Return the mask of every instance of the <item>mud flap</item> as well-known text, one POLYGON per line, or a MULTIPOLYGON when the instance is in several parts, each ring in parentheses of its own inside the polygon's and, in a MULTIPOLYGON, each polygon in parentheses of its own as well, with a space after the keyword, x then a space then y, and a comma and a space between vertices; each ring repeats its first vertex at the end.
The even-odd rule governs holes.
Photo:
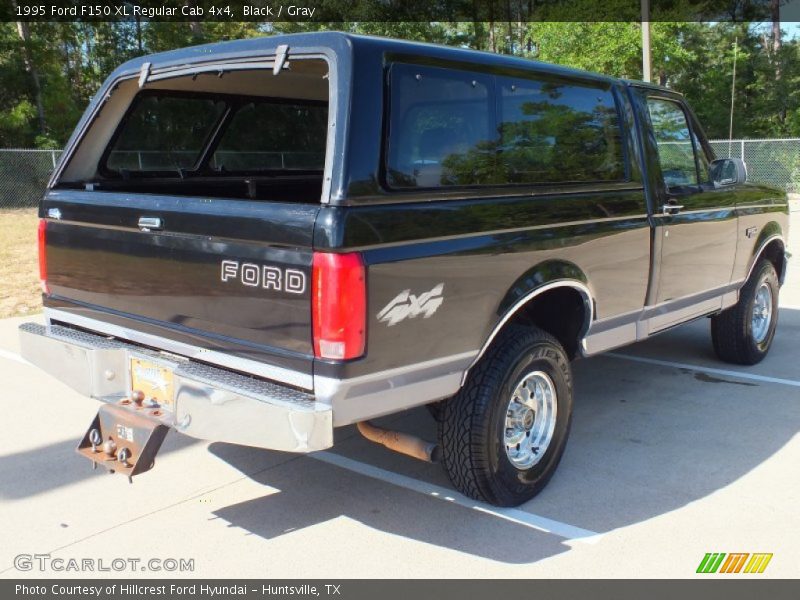
POLYGON ((103 404, 100 408, 76 450, 79 454, 92 461, 94 469, 99 464, 112 473, 116 472, 125 475, 131 482, 133 476, 143 473, 153 468, 156 455, 170 427, 156 416, 149 415, 143 411, 137 412, 123 406, 111 404, 103 404))

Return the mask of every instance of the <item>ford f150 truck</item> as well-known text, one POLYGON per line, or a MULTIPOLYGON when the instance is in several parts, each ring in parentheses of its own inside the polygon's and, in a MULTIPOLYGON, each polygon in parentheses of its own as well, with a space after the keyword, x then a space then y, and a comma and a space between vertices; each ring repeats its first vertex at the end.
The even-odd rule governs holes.
POLYGON ((21 326, 23 357, 102 405, 77 450, 96 464, 131 477, 149 469, 168 428, 198 438, 293 452, 312 452, 332 446, 334 428, 356 424, 366 437, 417 457, 441 461, 453 485, 466 495, 498 505, 516 505, 534 496, 550 479, 565 449, 573 405, 571 360, 635 342, 699 317, 709 317, 714 350, 722 360, 747 365, 760 361, 770 349, 777 321, 778 292, 786 270, 787 198, 783 192, 746 181, 746 166, 738 158, 716 158, 684 97, 670 89, 515 58, 440 46, 327 32, 234 41, 173 51, 129 61, 113 72, 92 101, 69 141, 40 205, 39 247, 46 323, 21 326), (369 419, 428 404, 440 427, 438 445, 372 425, 369 419))

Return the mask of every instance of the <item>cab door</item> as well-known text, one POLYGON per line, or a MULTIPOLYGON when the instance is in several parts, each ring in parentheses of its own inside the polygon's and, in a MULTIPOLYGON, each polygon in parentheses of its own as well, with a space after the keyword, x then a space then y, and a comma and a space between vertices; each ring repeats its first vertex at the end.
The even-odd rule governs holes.
MULTIPOLYGON (((709 312, 712 304, 730 283, 736 254, 737 234, 737 220, 735 196, 730 189, 716 188, 710 180, 709 157, 701 133, 682 98, 657 91, 646 94, 646 105, 652 133, 658 156, 656 172, 653 176, 655 204, 653 208, 654 247, 658 253, 655 260, 659 267, 655 292, 650 298, 651 305, 663 305, 665 312, 670 312, 681 320, 709 312)), ((667 318, 658 320, 653 329, 671 325, 667 318)))

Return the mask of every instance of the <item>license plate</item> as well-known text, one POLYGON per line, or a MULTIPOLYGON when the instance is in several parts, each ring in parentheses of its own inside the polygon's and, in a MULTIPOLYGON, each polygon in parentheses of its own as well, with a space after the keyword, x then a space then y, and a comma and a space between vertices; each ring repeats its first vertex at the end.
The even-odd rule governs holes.
POLYGON ((130 378, 132 391, 142 391, 146 400, 154 399, 159 405, 172 410, 174 402, 174 376, 171 369, 152 361, 135 357, 131 357, 130 362, 130 378))

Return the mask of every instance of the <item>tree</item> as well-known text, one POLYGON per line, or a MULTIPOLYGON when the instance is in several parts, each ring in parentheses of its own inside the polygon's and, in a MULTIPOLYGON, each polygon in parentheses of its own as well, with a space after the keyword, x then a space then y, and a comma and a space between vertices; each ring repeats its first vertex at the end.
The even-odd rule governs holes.
MULTIPOLYGON (((559 17, 560 3, 502 0, 442 4, 474 10, 474 22, 452 22, 445 19, 431 23, 414 21, 414 7, 425 0, 379 3, 362 0, 325 0, 321 5, 331 17, 345 10, 363 20, 347 22, 290 22, 262 23, 133 21, 101 23, 0 23, 0 146, 58 146, 64 143, 92 95, 115 67, 134 56, 202 43, 270 34, 331 29, 416 40, 505 53, 633 79, 641 78, 641 29, 637 22, 525 22, 525 16, 534 7, 540 15, 559 17)), ((683 92, 712 137, 727 137, 734 38, 739 38, 734 136, 800 136, 800 43, 783 37, 777 12, 780 0, 770 0, 772 21, 766 24, 733 22, 708 23, 656 22, 652 24, 653 69, 659 83, 683 92)), ((575 0, 582 2, 582 14, 589 14, 597 0, 575 0)), ((620 16, 633 5, 628 1, 619 1, 620 16)), ((609 11, 610 0, 596 10, 609 11)), ((197 0, 184 0, 190 6, 197 0)))
POLYGON ((16 23, 18 33, 22 43, 22 54, 26 72, 30 75, 34 91, 34 95, 40 132, 46 131, 46 122, 40 80, 37 68, 34 63, 30 46, 31 44, 29 26, 26 22, 20 21, 16 23))

